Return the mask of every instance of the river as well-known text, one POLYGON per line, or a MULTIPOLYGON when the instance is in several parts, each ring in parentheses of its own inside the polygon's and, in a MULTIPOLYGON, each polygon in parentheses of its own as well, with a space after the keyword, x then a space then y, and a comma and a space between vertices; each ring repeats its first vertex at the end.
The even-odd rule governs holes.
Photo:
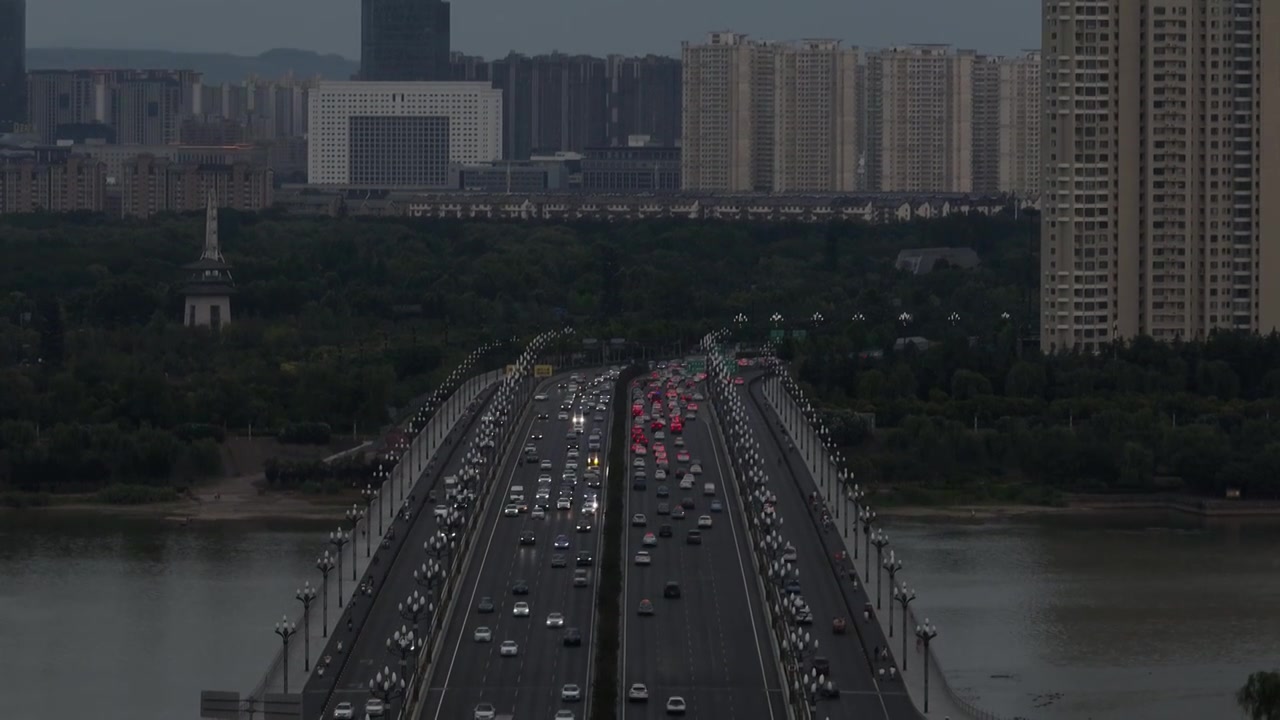
POLYGON ((1196 720, 1243 717, 1232 697, 1251 672, 1278 667, 1275 648, 1280 646, 1280 519, 1205 519, 1174 513, 1108 513, 985 521, 887 519, 885 530, 905 567, 898 576, 918 592, 914 608, 940 628, 934 645, 954 689, 1003 717, 1036 720, 1131 720, 1135 718, 1196 720))
POLYGON ((313 562, 323 549, 322 533, 315 524, 246 522, 179 526, 169 521, 107 518, 92 514, 5 513, 0 513, 0 690, 11 716, 46 719, 173 720, 199 717, 199 692, 204 689, 246 691, 257 683, 279 639, 271 630, 286 608, 296 621, 302 608, 291 598, 305 580, 319 584, 313 562))
MULTIPOLYGON (((1101 514, 979 521, 887 519, 886 531, 905 568, 898 576, 919 592, 915 607, 940 627, 936 647, 954 687, 1004 717, 1038 720, 1196 720, 1241 717, 1230 697, 1251 671, 1274 668, 1280 640, 1280 520, 1204 520, 1175 514, 1101 514)), ((0 687, 13 717, 124 720, 177 720, 197 717, 201 689, 247 690, 254 685, 279 639, 270 630, 286 607, 295 618, 294 588, 319 578, 313 567, 323 532, 313 524, 248 522, 182 527, 167 522, 82 515, 0 513, 0 687)))

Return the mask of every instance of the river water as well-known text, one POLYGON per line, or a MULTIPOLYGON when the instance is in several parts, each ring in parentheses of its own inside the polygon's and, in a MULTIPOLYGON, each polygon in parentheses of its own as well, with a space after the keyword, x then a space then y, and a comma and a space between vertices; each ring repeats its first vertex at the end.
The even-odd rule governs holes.
POLYGON ((890 539, 905 567, 898 576, 918 592, 913 608, 940 628, 934 644, 953 689, 1003 717, 1036 720, 1130 720, 1141 717, 1168 720, 1212 720, 1243 717, 1231 697, 1251 672, 1280 667, 1275 648, 1280 647, 1280 519, 1202 519, 1174 513, 1110 514, 985 521, 885 521, 890 539))
MULTIPOLYGON (((940 627, 935 646, 955 689, 1004 717, 1037 720, 1212 720, 1241 717, 1230 697, 1251 671, 1280 666, 1275 650, 1280 644, 1280 520, 1203 520, 1172 514, 1107 514, 989 521, 889 519, 885 527, 905 569, 898 575, 919 593, 914 607, 940 627)), ((8 715, 41 719, 178 720, 197 717, 200 689, 249 690, 260 676, 278 640, 270 630, 281 612, 298 615, 292 592, 306 580, 318 581, 313 565, 324 534, 314 524, 250 522, 182 527, 159 521, 66 515, 0 513, 0 690, 8 715)))
POLYGON ((171 522, 64 514, 0 512, 0 693, 9 716, 41 719, 180 720, 199 717, 199 692, 205 688, 246 692, 259 680, 279 640, 272 627, 286 609, 296 621, 302 608, 292 597, 305 580, 320 583, 313 564, 323 548, 323 533, 313 524, 247 522, 181 527, 171 522))

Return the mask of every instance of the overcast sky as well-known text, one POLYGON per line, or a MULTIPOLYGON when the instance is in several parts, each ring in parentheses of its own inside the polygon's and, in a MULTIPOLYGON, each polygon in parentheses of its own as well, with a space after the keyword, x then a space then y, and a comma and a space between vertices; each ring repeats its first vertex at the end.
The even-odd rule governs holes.
MULTIPOLYGON (((1011 53, 1039 45, 1040 0, 454 0, 453 5, 453 49, 489 57, 500 56, 512 49, 530 54, 549 51, 638 54, 678 54, 680 40, 699 40, 707 31, 728 29, 775 41, 831 36, 865 48, 910 43, 947 43, 988 53, 1011 53)), ((282 47, 334 52, 354 59, 359 57, 359 0, 28 0, 28 45, 35 47, 71 47, 216 51, 251 54, 282 47)))

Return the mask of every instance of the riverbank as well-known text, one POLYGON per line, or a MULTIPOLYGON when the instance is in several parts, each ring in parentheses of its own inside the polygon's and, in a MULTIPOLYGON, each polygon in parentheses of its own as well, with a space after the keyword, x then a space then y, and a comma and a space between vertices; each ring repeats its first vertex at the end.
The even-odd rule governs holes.
POLYGON ((947 505, 918 505, 904 504, 875 506, 876 514, 881 517, 972 519, 994 519, 1025 516, 1039 516, 1128 512, 1171 511, 1207 517, 1223 517, 1280 516, 1280 504, 1272 501, 1222 500, 1180 496, 1153 495, 1149 496, 1063 495, 1060 502, 1054 505, 1003 503, 959 503, 947 505))

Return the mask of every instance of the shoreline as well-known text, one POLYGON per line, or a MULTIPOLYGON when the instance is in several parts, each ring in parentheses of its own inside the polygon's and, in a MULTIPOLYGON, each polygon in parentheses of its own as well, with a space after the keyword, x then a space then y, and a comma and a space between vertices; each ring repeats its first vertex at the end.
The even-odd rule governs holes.
POLYGON ((8 513, 47 514, 89 514, 97 516, 164 520, 180 524, 249 521, 341 521, 352 500, 331 496, 314 500, 291 494, 254 497, 258 502, 240 498, 204 501, 187 499, 172 502, 126 505, 87 501, 70 502, 23 508, 0 508, 0 515, 8 513))
POLYGON ((1140 500, 1111 500, 1095 498, 1070 499, 1066 505, 1058 506, 1036 505, 963 503, 954 505, 901 505, 876 507, 876 514, 881 517, 991 520, 1024 517, 1087 515, 1114 513, 1169 511, 1209 518, 1280 517, 1280 506, 1272 503, 1256 504, 1245 501, 1220 502, 1193 498, 1153 498, 1140 500))

